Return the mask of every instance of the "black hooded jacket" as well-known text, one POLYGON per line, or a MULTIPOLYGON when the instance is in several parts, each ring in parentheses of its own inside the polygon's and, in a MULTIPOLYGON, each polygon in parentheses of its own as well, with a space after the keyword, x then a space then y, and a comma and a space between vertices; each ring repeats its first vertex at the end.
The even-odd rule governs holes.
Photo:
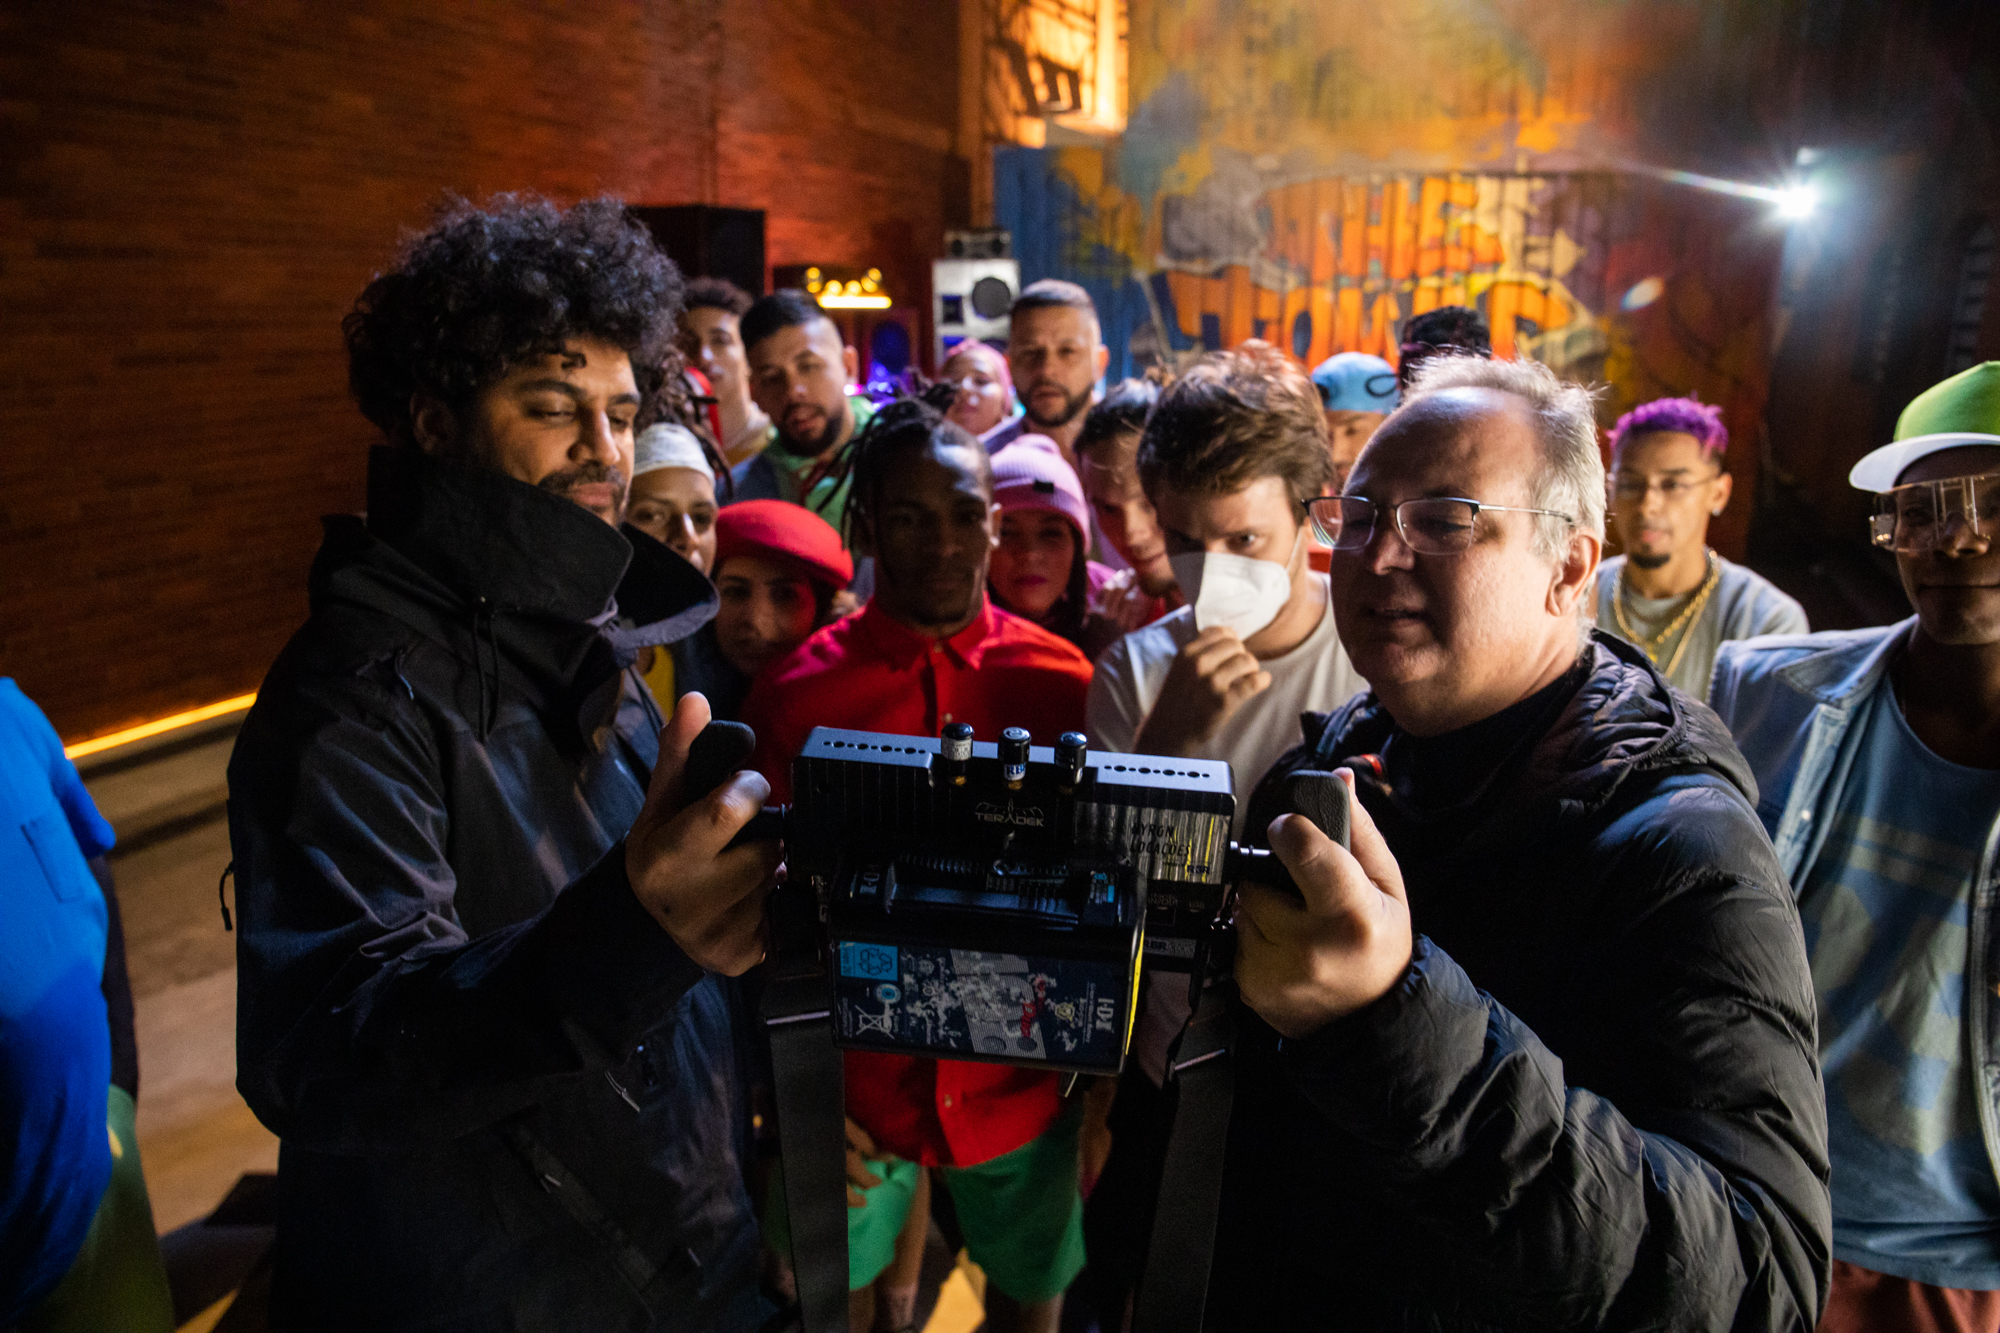
POLYGON ((1284 757, 1254 795, 1248 827, 1260 835, 1278 811, 1276 781, 1287 772, 1382 754, 1385 774, 1357 787, 1403 871, 1418 939, 1410 968, 1386 997, 1302 1040, 1282 1041, 1247 1013, 1210 1319, 1214 1328, 1811 1330, 1824 1300, 1831 1263, 1828 1167, 1811 982, 1794 902, 1755 811, 1754 781, 1726 731, 1707 708, 1670 688, 1636 650, 1599 635, 1571 675, 1513 713, 1435 744, 1402 736, 1371 693, 1306 721, 1307 744, 1284 757))
POLYGON ((230 767, 230 817, 239 913, 238 1089, 282 1143, 274 1315, 280 1328, 698 1330, 756 1328, 771 1311, 756 1289, 757 1234, 742 1173, 748 1134, 735 986, 694 966, 636 900, 625 875, 622 837, 642 806, 662 718, 630 665, 638 645, 674 640, 714 615, 714 592, 689 564, 639 533, 622 535, 570 502, 486 469, 383 448, 371 456, 368 518, 331 517, 310 578, 311 617, 276 661, 241 732, 230 767))

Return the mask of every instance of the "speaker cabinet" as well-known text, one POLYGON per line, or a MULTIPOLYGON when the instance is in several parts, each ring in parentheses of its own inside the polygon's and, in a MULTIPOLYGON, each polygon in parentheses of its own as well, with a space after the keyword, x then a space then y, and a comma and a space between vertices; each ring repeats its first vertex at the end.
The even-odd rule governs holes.
POLYGON ((944 253, 948 259, 999 259, 1012 257, 1011 233, 1004 228, 948 230, 945 234, 944 253))
POLYGON ((1010 324, 1009 313, 1020 286, 1019 261, 1010 258, 946 259, 933 261, 933 294, 934 366, 940 366, 956 344, 967 339, 987 341, 1004 350, 1010 324))
POLYGON ((702 205, 673 206, 639 206, 629 209, 652 233, 656 241, 687 275, 725 278, 755 297, 765 293, 765 211, 702 205))

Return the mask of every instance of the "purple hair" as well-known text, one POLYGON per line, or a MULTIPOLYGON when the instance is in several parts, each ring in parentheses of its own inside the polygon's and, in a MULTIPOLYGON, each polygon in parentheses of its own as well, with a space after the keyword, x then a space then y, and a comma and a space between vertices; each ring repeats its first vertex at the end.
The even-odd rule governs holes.
POLYGON ((1611 431, 1612 462, 1615 468, 1625 442, 1633 434, 1644 432, 1675 432, 1689 434, 1699 443, 1704 457, 1719 463, 1727 449, 1728 438, 1720 407, 1704 404, 1693 398, 1661 398, 1642 404, 1618 419, 1611 431))

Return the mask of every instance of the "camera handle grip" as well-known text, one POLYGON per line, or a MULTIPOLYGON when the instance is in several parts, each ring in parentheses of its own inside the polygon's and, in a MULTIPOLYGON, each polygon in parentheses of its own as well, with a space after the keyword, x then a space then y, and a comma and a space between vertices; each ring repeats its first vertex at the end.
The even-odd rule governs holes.
POLYGON ((746 765, 755 748, 756 738, 754 730, 743 723, 717 719, 707 724, 690 745, 684 776, 684 796, 689 803, 701 799, 719 787, 746 765))
POLYGON ((1286 776, 1281 785, 1283 812, 1303 815, 1326 836, 1346 849, 1350 840, 1350 814, 1348 789, 1335 772, 1320 770, 1298 770, 1286 776))
MULTIPOLYGON (((699 733, 690 747, 685 773, 684 794, 689 802, 700 799, 715 790, 746 766, 755 748, 755 731, 744 723, 726 720, 713 720, 699 733)), ((784 835, 784 807, 767 807, 751 819, 731 840, 728 846, 732 848, 760 841, 782 839, 784 835)))

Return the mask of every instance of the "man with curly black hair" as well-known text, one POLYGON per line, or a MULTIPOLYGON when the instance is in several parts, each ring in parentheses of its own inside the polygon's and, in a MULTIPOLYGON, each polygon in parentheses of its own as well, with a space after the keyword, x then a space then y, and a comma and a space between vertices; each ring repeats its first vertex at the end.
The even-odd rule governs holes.
POLYGON ((229 767, 239 913, 239 1089, 282 1142, 272 1322, 287 1329, 753 1329, 772 1313, 754 1278, 759 1244, 742 1171, 749 1132, 733 982, 763 955, 762 901, 774 878, 774 852, 722 849, 768 794, 763 778, 742 774, 712 792, 684 791, 686 753, 709 713, 695 694, 665 723, 632 668, 637 649, 681 637, 714 614, 714 592, 688 563, 619 521, 633 464, 633 432, 675 328, 681 276, 612 199, 568 208, 505 195, 479 209, 458 200, 365 290, 345 324, 354 396, 388 441, 370 456, 367 518, 332 517, 311 576, 312 615, 270 671, 229 767))

